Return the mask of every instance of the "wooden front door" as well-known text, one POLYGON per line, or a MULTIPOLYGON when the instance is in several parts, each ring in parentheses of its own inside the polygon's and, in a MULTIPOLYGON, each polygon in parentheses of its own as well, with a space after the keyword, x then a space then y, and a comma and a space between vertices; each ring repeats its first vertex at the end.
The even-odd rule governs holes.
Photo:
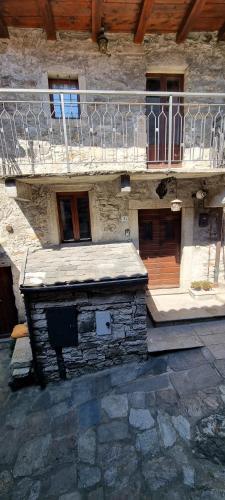
POLYGON ((166 288, 179 286, 180 270, 180 252, 181 230, 181 212, 173 212, 169 209, 163 209, 153 210, 139 210, 139 243, 140 255, 147 269, 149 277, 149 288, 166 288))
POLYGON ((15 304, 15 299, 13 291, 12 275, 10 267, 0 267, 0 336, 6 336, 11 333, 12 330, 18 320, 16 307, 15 304))

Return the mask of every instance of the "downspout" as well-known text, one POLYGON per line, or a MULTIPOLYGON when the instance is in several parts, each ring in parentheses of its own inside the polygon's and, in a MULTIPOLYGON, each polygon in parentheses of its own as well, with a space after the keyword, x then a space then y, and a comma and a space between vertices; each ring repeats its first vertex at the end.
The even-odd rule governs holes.
POLYGON ((214 276, 214 285, 217 286, 218 286, 219 280, 220 260, 221 249, 222 243, 223 222, 223 208, 219 208, 218 210, 217 225, 218 223, 217 229, 218 227, 218 235, 216 245, 215 267, 214 276))

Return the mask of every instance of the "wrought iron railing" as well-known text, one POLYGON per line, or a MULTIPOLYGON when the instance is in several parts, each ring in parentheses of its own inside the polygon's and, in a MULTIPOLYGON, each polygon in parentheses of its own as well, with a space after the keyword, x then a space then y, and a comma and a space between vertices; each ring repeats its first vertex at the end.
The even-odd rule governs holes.
POLYGON ((49 172, 72 171, 79 169, 93 169, 94 166, 111 170, 128 166, 135 168, 150 168, 160 166, 221 167, 225 166, 225 94, 205 93, 158 93, 122 91, 69 91, 30 89, 23 90, 13 89, 0 89, 0 175, 49 172))

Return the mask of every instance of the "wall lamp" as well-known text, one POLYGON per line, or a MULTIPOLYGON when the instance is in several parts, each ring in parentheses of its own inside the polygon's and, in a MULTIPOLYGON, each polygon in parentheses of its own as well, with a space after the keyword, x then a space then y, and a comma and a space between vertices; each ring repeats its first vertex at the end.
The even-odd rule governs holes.
POLYGON ((97 37, 97 42, 99 49, 100 53, 108 56, 112 56, 111 55, 108 51, 108 39, 105 34, 104 29, 104 27, 102 27, 97 37))

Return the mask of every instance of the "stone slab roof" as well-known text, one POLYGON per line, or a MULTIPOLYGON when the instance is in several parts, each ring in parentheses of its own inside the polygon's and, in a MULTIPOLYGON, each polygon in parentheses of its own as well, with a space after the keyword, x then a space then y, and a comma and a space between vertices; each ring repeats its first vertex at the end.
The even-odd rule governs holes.
POLYGON ((97 244, 77 246, 62 246, 45 249, 39 249, 35 251, 29 251, 26 260, 23 275, 20 283, 22 287, 32 287, 47 286, 91 282, 95 283, 101 281, 118 280, 140 278, 147 278, 147 271, 136 250, 131 242, 121 243, 97 244))

